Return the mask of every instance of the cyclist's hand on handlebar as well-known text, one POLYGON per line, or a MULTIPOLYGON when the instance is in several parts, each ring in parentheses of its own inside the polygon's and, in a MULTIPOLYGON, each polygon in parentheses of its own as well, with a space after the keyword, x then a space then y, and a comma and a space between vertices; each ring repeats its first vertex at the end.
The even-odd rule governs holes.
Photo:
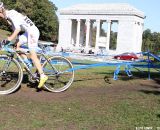
POLYGON ((3 39, 0 43, 0 48, 1 50, 3 46, 9 44, 11 42, 9 40, 5 39, 4 41, 3 39))
POLYGON ((10 41, 6 39, 2 40, 1 43, 2 45, 6 45, 10 43, 10 41))

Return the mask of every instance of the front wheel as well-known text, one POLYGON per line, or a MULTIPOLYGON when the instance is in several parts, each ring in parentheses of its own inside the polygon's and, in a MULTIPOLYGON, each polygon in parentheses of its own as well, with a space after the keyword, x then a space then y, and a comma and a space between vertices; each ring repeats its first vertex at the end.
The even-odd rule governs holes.
POLYGON ((23 72, 21 67, 17 60, 6 55, 0 55, 0 94, 9 94, 17 90, 20 85, 22 81, 23 76, 23 72))
POLYGON ((69 88, 69 87, 72 83, 74 79, 74 72, 72 64, 67 58, 60 56, 53 56, 48 59, 48 61, 45 61, 43 65, 43 70, 45 74, 49 77, 44 86, 46 89, 52 92, 60 92, 64 91, 69 88))

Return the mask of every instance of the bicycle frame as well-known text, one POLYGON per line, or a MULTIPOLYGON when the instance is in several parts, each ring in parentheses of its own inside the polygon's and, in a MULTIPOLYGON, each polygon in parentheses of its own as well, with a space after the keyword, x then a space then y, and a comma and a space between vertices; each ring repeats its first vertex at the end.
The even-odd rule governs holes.
MULTIPOLYGON (((30 80, 32 83, 39 82, 40 78, 37 69, 33 69, 29 68, 23 59, 22 55, 20 54, 24 54, 28 55, 29 54, 29 50, 25 49, 25 51, 15 51, 13 43, 10 43, 6 45, 0 45, 1 46, 3 51, 7 52, 7 54, 4 54, 0 55, 1 61, 2 62, 0 70, 0 81, 2 81, 0 85, 0 94, 9 94, 15 91, 20 85, 22 81, 23 77, 23 66, 29 76, 30 80), (13 67, 17 68, 14 71, 14 68, 12 70, 12 66, 13 67)), ((56 56, 48 55, 46 54, 45 45, 42 45, 42 47, 36 49, 40 49, 40 52, 37 52, 37 55, 41 58, 39 58, 41 63, 42 63, 43 72, 49 77, 44 86, 45 89, 51 92, 60 92, 64 91, 69 88, 69 87, 72 83, 74 79, 74 72, 72 63, 66 58, 62 56, 56 56)))
MULTIPOLYGON (((24 61, 22 57, 21 58, 20 53, 24 53, 22 52, 16 51, 10 47, 8 46, 13 46, 13 43, 10 42, 9 44, 4 46, 4 49, 11 55, 7 55, 11 58, 6 62, 8 63, 4 66, 4 70, 7 69, 10 63, 12 58, 14 58, 14 55, 16 55, 18 59, 19 61, 20 59, 20 61, 25 67, 27 71, 32 77, 34 79, 38 82, 39 82, 39 78, 38 80, 37 77, 34 76, 30 69, 24 61)), ((58 73, 57 69, 53 66, 45 55, 45 51, 42 49, 41 48, 42 53, 37 53, 40 54, 40 63, 42 59, 42 57, 45 58, 45 59, 51 66, 54 71, 55 69, 55 74, 59 74, 58 73)), ((23 54, 29 54, 29 50, 25 53, 23 54)), ((22 68, 21 64, 20 65, 22 68)))

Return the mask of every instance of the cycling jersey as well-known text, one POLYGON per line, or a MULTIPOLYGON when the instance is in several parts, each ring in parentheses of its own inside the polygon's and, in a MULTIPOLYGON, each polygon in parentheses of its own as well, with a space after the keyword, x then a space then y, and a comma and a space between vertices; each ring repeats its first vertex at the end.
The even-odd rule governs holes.
POLYGON ((35 26, 33 22, 26 16, 23 15, 15 10, 6 10, 6 19, 12 23, 13 29, 13 30, 16 29, 21 29, 21 31, 28 31, 31 27, 35 26))
POLYGON ((20 36, 19 39, 20 43, 23 44, 27 42, 28 44, 29 49, 32 50, 36 50, 36 49, 38 45, 39 34, 39 30, 38 29, 35 25, 28 17, 23 15, 15 10, 6 10, 6 19, 12 24, 12 28, 13 30, 17 29, 21 29, 19 30, 26 32, 20 36))

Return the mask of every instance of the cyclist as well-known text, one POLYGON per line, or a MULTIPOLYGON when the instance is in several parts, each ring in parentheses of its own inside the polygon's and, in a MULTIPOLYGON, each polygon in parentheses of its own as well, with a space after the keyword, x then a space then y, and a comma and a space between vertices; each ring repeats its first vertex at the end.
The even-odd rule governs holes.
POLYGON ((24 35, 23 33, 19 38, 19 42, 17 48, 18 50, 22 41, 26 41, 28 43, 28 47, 30 52, 30 57, 32 60, 38 71, 40 75, 40 81, 38 87, 40 90, 46 81, 47 81, 48 78, 49 77, 44 74, 40 61, 37 56, 36 50, 38 46, 39 32, 38 28, 35 25, 28 17, 23 15, 15 10, 8 10, 4 8, 4 6, 3 2, 0 2, 0 17, 6 20, 12 26, 13 32, 7 39, 5 42, 6 43, 7 43, 15 39, 21 31, 24 31, 24 35))

